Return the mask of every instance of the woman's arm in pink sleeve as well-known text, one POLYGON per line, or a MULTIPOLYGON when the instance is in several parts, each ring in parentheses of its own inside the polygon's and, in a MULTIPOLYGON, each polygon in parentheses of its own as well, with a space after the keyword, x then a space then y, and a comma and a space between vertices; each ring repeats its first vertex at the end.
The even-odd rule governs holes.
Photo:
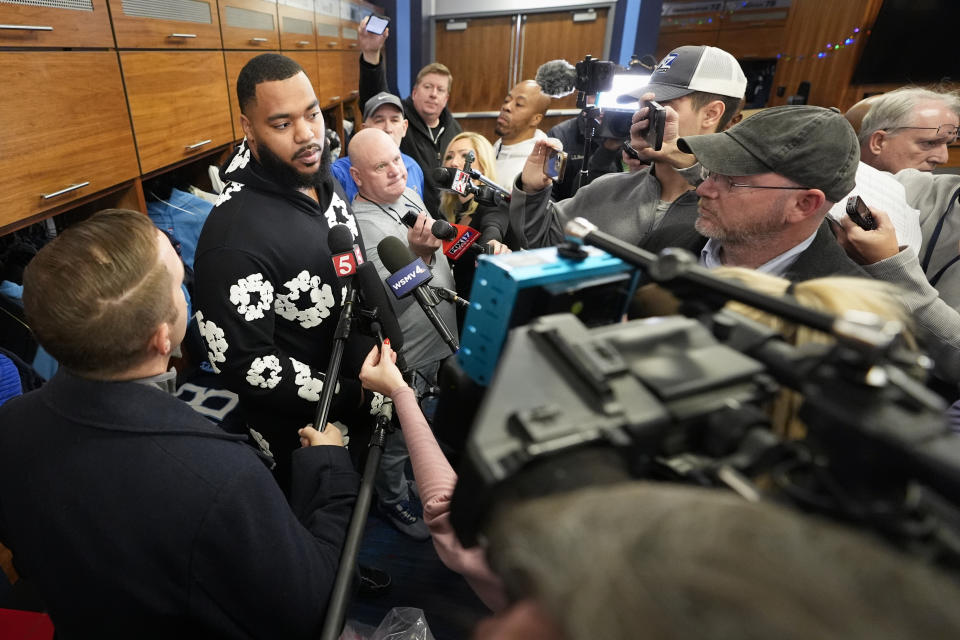
POLYGON ((441 450, 425 418, 417 405, 415 394, 410 387, 404 386, 395 390, 391 394, 409 452, 415 478, 424 509, 424 520, 430 530, 436 550, 444 565, 462 575, 485 604, 495 611, 506 607, 506 599, 500 580, 488 567, 482 549, 478 547, 466 549, 459 542, 449 520, 450 501, 457 481, 457 476, 441 450))

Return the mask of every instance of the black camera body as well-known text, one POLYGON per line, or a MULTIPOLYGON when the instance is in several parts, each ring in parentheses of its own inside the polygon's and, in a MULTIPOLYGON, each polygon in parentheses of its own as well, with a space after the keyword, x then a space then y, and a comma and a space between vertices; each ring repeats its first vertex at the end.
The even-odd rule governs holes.
POLYGON ((590 55, 586 55, 584 59, 575 65, 576 73, 575 89, 588 94, 608 91, 612 86, 612 79, 618 67, 614 62, 593 59, 590 55))

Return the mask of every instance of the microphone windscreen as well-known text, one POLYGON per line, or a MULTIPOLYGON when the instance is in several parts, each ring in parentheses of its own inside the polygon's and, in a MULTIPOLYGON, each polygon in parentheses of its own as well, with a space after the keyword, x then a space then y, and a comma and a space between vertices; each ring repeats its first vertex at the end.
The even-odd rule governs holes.
POLYGON ((416 260, 415 257, 409 249, 400 239, 393 236, 387 236, 381 240, 377 247, 378 254, 383 265, 391 274, 405 267, 416 260))
POLYGON ((540 66, 536 72, 535 81, 541 88, 542 93, 551 97, 558 98, 568 95, 574 91, 577 75, 575 67, 565 60, 558 59, 549 61, 540 66))
POLYGON ((452 186, 456 173, 455 169, 453 169, 446 167, 435 167, 431 172, 433 180, 438 187, 449 188, 452 186))
POLYGON ((457 232, 456 228, 448 222, 444 220, 436 220, 431 227, 432 234, 437 238, 443 240, 451 240, 456 236, 457 232))
POLYGON ((403 334, 394 310, 387 297, 383 282, 380 278, 375 266, 372 262, 365 262, 358 266, 354 279, 354 287, 358 289, 362 301, 361 306, 366 309, 377 308, 380 322, 383 333, 390 340, 394 350, 399 351, 403 345, 403 334))
POLYGON ((349 228, 343 224, 337 224, 329 230, 327 239, 329 251, 333 255, 349 252, 353 250, 354 240, 353 235, 349 228))

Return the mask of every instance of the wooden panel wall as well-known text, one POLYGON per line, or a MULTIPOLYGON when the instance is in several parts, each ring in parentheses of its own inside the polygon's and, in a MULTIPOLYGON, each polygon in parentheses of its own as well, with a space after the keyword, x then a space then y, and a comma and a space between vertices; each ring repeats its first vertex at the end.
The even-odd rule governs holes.
POLYGON ((824 106, 836 106, 844 110, 860 99, 855 88, 850 87, 850 80, 861 54, 865 38, 857 37, 853 45, 831 53, 821 59, 815 55, 829 43, 836 44, 849 34, 853 27, 867 28, 873 24, 884 0, 794 0, 787 23, 782 49, 791 56, 781 58, 778 62, 769 106, 786 104, 788 96, 795 93, 800 82, 810 81, 811 89, 808 104, 824 106), (776 97, 776 87, 786 87, 783 97, 776 97))

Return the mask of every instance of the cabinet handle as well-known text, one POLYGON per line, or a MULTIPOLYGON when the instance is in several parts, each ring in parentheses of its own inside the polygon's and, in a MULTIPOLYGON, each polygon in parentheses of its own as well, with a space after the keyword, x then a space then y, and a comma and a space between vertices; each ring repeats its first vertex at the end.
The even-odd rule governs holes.
POLYGON ((337 41, 331 41, 327 43, 328 48, 329 47, 335 47, 339 44, 338 43, 337 41))
POLYGON ((197 149, 212 142, 212 139, 207 139, 187 146, 184 148, 188 151, 196 150, 197 149))
POLYGON ((358 47, 358 43, 351 43, 350 46, 351 49, 354 49, 358 47))
POLYGON ((334 102, 339 101, 341 97, 339 96, 332 96, 329 98, 329 102, 334 102))
POLYGON ((54 31, 53 26, 20 25, 0 24, 0 30, 13 30, 36 31, 54 31))
POLYGON ((250 39, 250 42, 255 44, 258 43, 264 43, 268 42, 268 38, 258 37, 254 37, 250 39))
POLYGON ((310 44, 310 42, 305 40, 301 40, 296 42, 297 46, 306 46, 310 44))
POLYGON ((42 197, 45 201, 82 188, 87 186, 91 183, 88 181, 83 182, 75 184, 55 192, 47 194, 42 194, 42 197))
POLYGON ((173 39, 188 39, 197 38, 197 34, 183 33, 173 33, 168 36, 168 38, 173 39))

